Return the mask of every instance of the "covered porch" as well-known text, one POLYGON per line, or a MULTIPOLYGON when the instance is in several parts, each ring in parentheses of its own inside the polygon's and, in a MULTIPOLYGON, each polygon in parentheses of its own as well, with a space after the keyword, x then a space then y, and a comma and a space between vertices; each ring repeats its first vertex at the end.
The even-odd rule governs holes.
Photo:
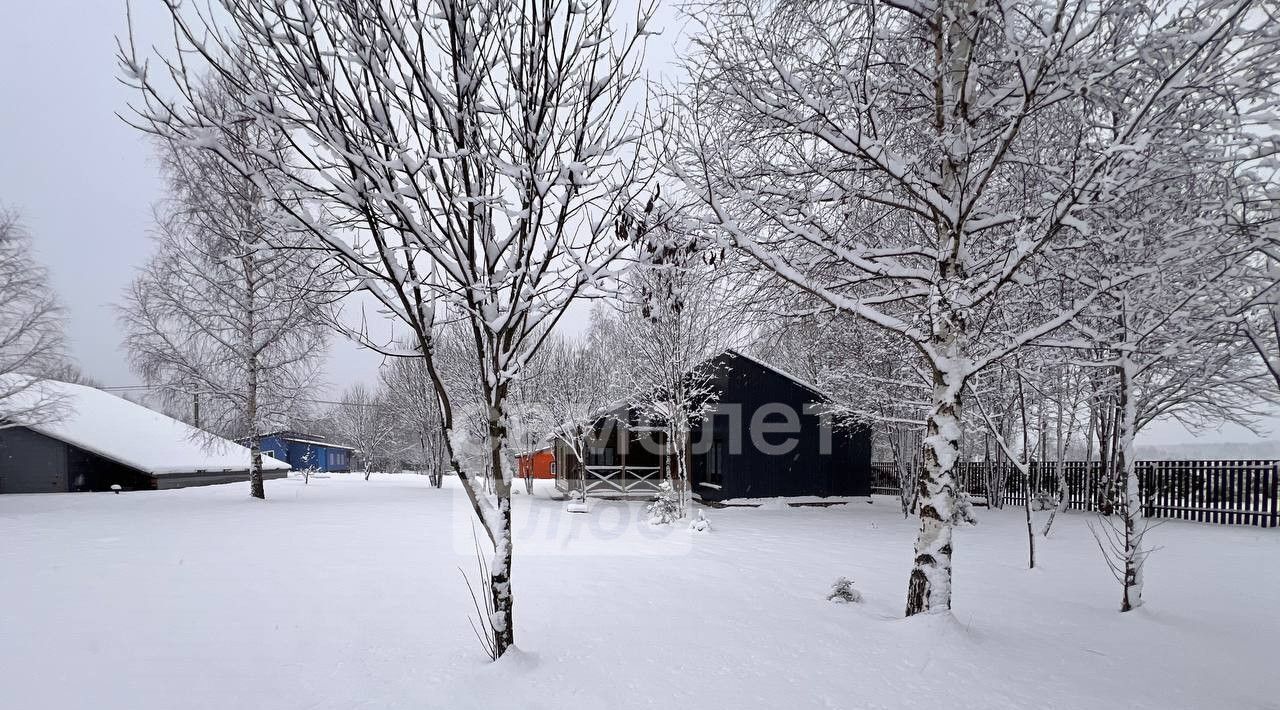
POLYGON ((585 445, 585 461, 580 463, 572 448, 562 441, 555 442, 555 480, 557 489, 565 493, 579 489, 588 497, 605 498, 653 498, 660 489, 660 483, 676 464, 668 449, 664 427, 623 420, 624 412, 618 412, 603 419, 596 427, 597 435, 585 445))

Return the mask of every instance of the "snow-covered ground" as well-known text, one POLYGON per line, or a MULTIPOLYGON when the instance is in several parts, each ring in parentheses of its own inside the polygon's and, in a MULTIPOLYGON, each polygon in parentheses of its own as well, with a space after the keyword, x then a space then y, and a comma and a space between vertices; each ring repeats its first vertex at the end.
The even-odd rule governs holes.
POLYGON ((606 708, 1277 708, 1276 650, 1280 640, 1280 531, 1169 522, 1152 530, 1146 609, 1117 614, 1118 593, 1080 513, 1066 517, 1040 549, 1042 569, 1027 571, 1019 511, 980 511, 981 525, 957 533, 954 616, 901 619, 913 531, 889 498, 828 508, 774 507, 706 510, 713 532, 647 527, 639 504, 597 502, 591 515, 569 514, 543 490, 516 498, 518 652, 496 665, 486 661, 466 622, 471 603, 458 568, 473 570, 470 512, 455 481, 433 491, 422 477, 346 476, 268 482, 268 501, 249 500, 245 485, 126 494, 0 495, 0 708, 606 708), (866 602, 845 606, 824 600, 834 578, 852 577, 866 602))

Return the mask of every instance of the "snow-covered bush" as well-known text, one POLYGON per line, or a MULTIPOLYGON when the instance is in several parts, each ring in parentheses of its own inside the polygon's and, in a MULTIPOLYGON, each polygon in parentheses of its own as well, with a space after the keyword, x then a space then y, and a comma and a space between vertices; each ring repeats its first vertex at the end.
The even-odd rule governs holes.
POLYGON ((690 531, 694 532, 703 533, 710 532, 712 528, 710 522, 705 517, 703 511, 699 510, 695 519, 690 523, 689 527, 690 531))
POLYGON ((833 583, 831 591, 827 598, 830 601, 841 603, 854 603, 862 601, 862 593, 853 586, 853 581, 846 577, 841 576, 833 583))
POLYGON ((674 491, 669 479, 661 482, 657 498, 646 508, 650 516, 649 522, 656 525, 661 524, 669 524, 680 518, 678 494, 674 491))
POLYGON ((978 520, 973 511, 973 503, 969 494, 964 492, 960 492, 956 494, 954 507, 951 521, 953 525, 976 525, 978 520))

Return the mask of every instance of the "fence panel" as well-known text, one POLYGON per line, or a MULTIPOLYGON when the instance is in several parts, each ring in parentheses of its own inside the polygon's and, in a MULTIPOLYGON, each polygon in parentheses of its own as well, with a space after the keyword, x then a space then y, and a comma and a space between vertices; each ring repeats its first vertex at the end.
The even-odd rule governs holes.
MULTIPOLYGON (((1136 461, 1135 466, 1144 515, 1148 517, 1222 524, 1280 527, 1280 460, 1193 460, 1189 461, 1136 461)), ((1111 486, 1103 480, 1101 462, 1066 461, 1059 472, 1055 462, 1032 462, 1030 469, 1032 496, 1057 496, 1059 475, 1065 476, 1069 508, 1076 510, 1106 510, 1119 501, 1105 499, 1107 489, 1116 497, 1122 496, 1123 480, 1111 486)), ((1015 465, 1006 461, 957 462, 955 474, 958 491, 985 497, 991 505, 1022 506, 1027 498, 1025 481, 1015 465)), ((871 488, 874 493, 898 495, 899 489, 894 462, 871 463, 871 488)))

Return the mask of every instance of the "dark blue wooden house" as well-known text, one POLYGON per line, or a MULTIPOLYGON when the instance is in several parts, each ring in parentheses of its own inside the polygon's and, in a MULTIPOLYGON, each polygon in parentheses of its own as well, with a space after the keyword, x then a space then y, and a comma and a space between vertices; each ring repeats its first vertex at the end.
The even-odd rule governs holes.
POLYGON ((294 471, 309 470, 324 472, 349 472, 354 448, 335 443, 322 436, 291 431, 279 431, 263 436, 260 442, 261 450, 276 459, 290 464, 294 471))
MULTIPOLYGON (((872 435, 867 427, 831 416, 831 399, 809 384, 781 370, 731 349, 713 358, 707 365, 717 397, 711 412, 695 425, 690 435, 688 468, 693 495, 709 501, 743 498, 870 495, 872 435)), ((600 416, 596 440, 589 445, 585 466, 581 466, 563 442, 556 443, 556 484, 563 490, 582 488, 597 495, 653 495, 665 472, 675 465, 662 441, 664 426, 646 421, 631 405, 621 403, 600 416)))

